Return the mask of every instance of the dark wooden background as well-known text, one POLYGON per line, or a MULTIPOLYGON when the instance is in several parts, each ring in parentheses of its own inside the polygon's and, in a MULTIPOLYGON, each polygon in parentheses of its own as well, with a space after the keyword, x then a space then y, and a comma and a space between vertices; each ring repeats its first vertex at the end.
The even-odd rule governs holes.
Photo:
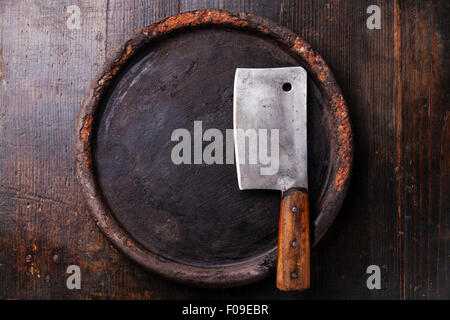
POLYGON ((5 0, 0 4, 0 298, 94 299, 99 298, 173 299, 196 298, 251 298, 290 299, 295 298, 448 299, 448 241, 450 129, 448 77, 449 1, 364 0, 272 1, 233 0, 229 1, 177 1, 111 0, 29 1, 5 0), (201 8, 216 8, 248 12, 267 17, 295 31, 321 53, 335 73, 350 107, 355 139, 355 159, 352 182, 343 209, 327 235, 312 252, 312 288, 304 293, 283 293, 276 290, 274 277, 249 286, 226 290, 210 290, 186 287, 160 279, 131 262, 111 246, 92 221, 85 207, 74 172, 73 140, 75 123, 83 96, 97 69, 114 50, 142 27, 174 14, 201 8), (80 265, 82 273, 82 290, 68 290, 65 286, 67 265, 80 265), (382 274, 382 289, 369 291, 366 286, 366 268, 373 264, 380 265, 382 274), (367 6, 378 4, 382 10, 382 30, 366 29, 367 6), (80 6, 82 23, 79 30, 68 30, 66 7, 72 4, 80 6))

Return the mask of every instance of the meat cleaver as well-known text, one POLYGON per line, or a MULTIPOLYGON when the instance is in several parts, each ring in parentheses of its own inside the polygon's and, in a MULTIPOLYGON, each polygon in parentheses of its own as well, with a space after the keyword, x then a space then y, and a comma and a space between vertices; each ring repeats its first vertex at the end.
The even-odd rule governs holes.
POLYGON ((256 189, 280 190, 282 194, 279 225, 277 270, 276 282, 279 289, 284 291, 303 290, 310 287, 310 240, 307 167, 307 108, 306 104, 307 72, 301 67, 285 67, 287 68, 236 69, 234 84, 233 111, 235 153, 239 190, 256 189))

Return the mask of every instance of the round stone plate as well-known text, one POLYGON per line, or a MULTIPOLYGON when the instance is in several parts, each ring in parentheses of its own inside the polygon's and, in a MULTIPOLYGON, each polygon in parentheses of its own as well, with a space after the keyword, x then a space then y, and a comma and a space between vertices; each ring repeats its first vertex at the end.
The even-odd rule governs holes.
MULTIPOLYGON (((239 191, 235 164, 217 164, 175 165, 171 159, 171 150, 178 142, 171 141, 171 133, 178 128, 184 128, 193 133, 194 121, 202 121, 202 129, 217 128, 225 134, 226 129, 232 129, 232 104, 233 82, 236 68, 270 68, 302 65, 308 72, 308 164, 312 244, 316 244, 328 229, 341 207, 349 181, 352 158, 352 138, 347 106, 331 72, 321 57, 306 43, 290 31, 270 21, 247 14, 232 14, 224 11, 206 10, 180 14, 144 28, 142 32, 127 42, 99 71, 84 98, 76 131, 75 148, 78 176, 91 213, 97 224, 112 243, 130 258, 159 275, 188 284, 209 287, 230 287, 256 281, 268 275, 275 267, 280 196, 278 191, 239 191)), ((224 138, 224 159, 226 154, 224 138)))

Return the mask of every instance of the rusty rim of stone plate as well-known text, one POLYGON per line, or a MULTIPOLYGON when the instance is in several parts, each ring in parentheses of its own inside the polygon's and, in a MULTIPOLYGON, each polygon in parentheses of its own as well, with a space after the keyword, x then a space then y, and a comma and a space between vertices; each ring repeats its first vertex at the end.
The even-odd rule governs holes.
POLYGON ((312 224, 313 246, 323 237, 341 208, 349 184, 353 155, 352 134, 348 108, 333 74, 321 56, 307 43, 291 31, 269 20, 246 13, 234 13, 218 10, 200 10, 176 15, 143 28, 141 32, 125 43, 102 67, 91 84, 83 100, 76 128, 75 146, 76 168, 77 175, 90 212, 98 226, 111 242, 131 259, 163 277, 194 286, 213 287, 231 287, 251 283, 266 277, 273 270, 276 259, 276 252, 272 251, 258 257, 234 264, 217 267, 198 267, 175 262, 148 251, 123 230, 105 204, 93 172, 92 143, 96 112, 104 95, 115 76, 128 60, 141 48, 162 37, 178 31, 196 27, 220 27, 253 32, 265 37, 270 37, 303 61, 304 66, 319 88, 329 113, 333 149, 331 153, 332 162, 336 164, 331 170, 328 184, 318 207, 319 214, 312 224))

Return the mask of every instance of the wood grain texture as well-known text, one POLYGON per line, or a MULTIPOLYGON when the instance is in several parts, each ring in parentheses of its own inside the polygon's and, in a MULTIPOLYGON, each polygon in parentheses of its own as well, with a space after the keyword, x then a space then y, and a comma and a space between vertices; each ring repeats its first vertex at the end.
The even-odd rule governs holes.
POLYGON ((276 281, 278 289, 286 291, 304 290, 310 288, 310 238, 309 205, 308 194, 305 190, 289 189, 283 196, 280 208, 279 235, 278 240, 277 276, 276 281))
POLYGON ((374 1, 308 0, 262 1, 245 0, 227 1, 143 1, 134 0, 112 1, 19 1, 7 0, 0 3, 0 298, 60 298, 83 299, 131 298, 142 299, 226 298, 297 299, 325 298, 412 299, 448 299, 449 129, 448 53, 449 37, 448 17, 450 13, 448 1, 380 0, 376 2, 382 8, 382 30, 366 29, 366 9, 374 1), (292 29, 319 51, 333 70, 350 107, 355 143, 355 162, 350 190, 341 213, 327 235, 312 251, 311 289, 305 292, 278 292, 273 278, 245 287, 227 290, 205 290, 181 286, 158 278, 132 263, 110 246, 91 219, 84 205, 74 173, 73 148, 74 125, 82 98, 97 69, 111 52, 142 27, 172 14, 202 8, 214 8, 249 12, 269 18, 292 29), (65 269, 71 264, 79 265, 82 272, 82 290, 67 290, 65 269), (69 30, 66 26, 66 6, 77 4, 83 13, 80 30, 69 30), (381 267, 381 290, 368 290, 366 268, 373 263, 381 267))

